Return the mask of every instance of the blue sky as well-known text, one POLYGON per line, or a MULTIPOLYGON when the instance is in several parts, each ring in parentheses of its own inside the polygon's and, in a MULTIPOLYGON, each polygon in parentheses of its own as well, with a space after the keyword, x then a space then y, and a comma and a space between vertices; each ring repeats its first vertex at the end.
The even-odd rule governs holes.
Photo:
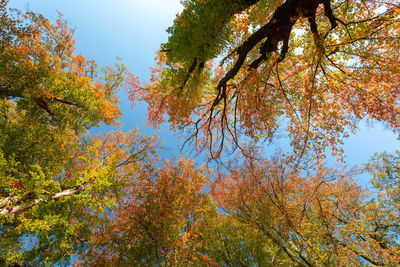
MULTIPOLYGON (((41 13, 53 22, 57 17, 57 9, 61 12, 70 23, 71 27, 75 28, 74 36, 77 42, 77 52, 90 59, 95 59, 99 66, 105 66, 114 62, 116 57, 121 57, 123 62, 132 72, 141 77, 144 82, 148 80, 150 72, 149 67, 153 66, 154 53, 162 42, 167 41, 167 35, 165 31, 172 23, 176 15, 181 9, 179 0, 53 0, 10 0, 10 6, 24 11, 28 10, 41 13)), ((373 127, 368 127, 363 122, 359 133, 345 140, 344 148, 348 164, 360 164, 367 161, 374 152, 380 152, 384 151, 393 152, 399 147, 400 141, 396 140, 396 136, 377 122, 373 127)), ((146 120, 146 109, 145 104, 139 104, 132 109, 124 93, 121 94, 123 116, 122 120, 125 129, 133 128, 138 125, 143 133, 152 133, 152 129, 144 127, 146 120)), ((166 150, 163 155, 177 152, 179 142, 168 129, 168 125, 163 126, 160 135, 164 140, 166 150)), ((286 143, 279 139, 274 142, 274 146, 278 147, 286 143)), ((366 186, 366 180, 362 179, 361 183, 366 186)))

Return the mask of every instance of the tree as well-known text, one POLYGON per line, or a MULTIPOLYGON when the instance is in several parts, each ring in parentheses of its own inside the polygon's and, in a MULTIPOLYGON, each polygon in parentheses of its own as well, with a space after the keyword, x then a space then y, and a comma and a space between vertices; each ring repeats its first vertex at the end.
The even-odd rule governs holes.
POLYGON ((249 137, 253 140, 271 140, 279 127, 285 125, 294 150, 300 155, 311 152, 322 157, 326 147, 331 147, 334 154, 342 154, 340 146, 342 140, 357 129, 357 123, 364 118, 385 122, 394 132, 399 130, 399 107, 398 102, 400 75, 399 68, 399 1, 384 1, 304 0, 221 0, 217 1, 183 0, 184 9, 168 30, 169 36, 168 42, 162 44, 157 57, 158 66, 154 68, 151 84, 142 84, 137 78, 130 91, 131 100, 146 100, 149 104, 149 119, 155 126, 163 122, 163 114, 167 113, 173 127, 186 130, 189 135, 188 140, 195 141, 197 147, 203 149, 208 147, 213 157, 219 156, 226 143, 232 143, 234 148, 242 148, 243 137, 249 137))
MULTIPOLYGON (((379 211, 378 216, 380 223, 376 225, 376 229, 378 229, 384 233, 380 235, 380 238, 392 239, 397 237, 400 229, 400 220, 399 222, 400 214, 399 196, 400 184, 400 170, 399 168, 400 164, 399 151, 397 151, 393 154, 383 153, 375 155, 367 166, 370 172, 373 176, 371 182, 376 190, 376 196, 374 201, 370 204, 376 206, 379 211)), ((400 246, 397 241, 392 243, 396 243, 397 250, 400 251, 400 246)))
MULTIPOLYGON (((214 180, 212 194, 220 207, 237 221, 245 226, 248 232, 257 232, 267 240, 265 250, 270 252, 269 257, 259 264, 268 263, 272 266, 281 265, 312 266, 355 266, 368 264, 374 266, 394 266, 400 263, 400 254, 398 212, 397 204, 393 203, 395 196, 383 194, 376 199, 366 190, 357 185, 351 178, 356 172, 337 169, 328 169, 322 165, 309 166, 305 169, 300 167, 292 161, 292 157, 283 156, 257 163, 247 159, 242 165, 232 166, 229 175, 221 175, 219 179, 214 180), (383 196, 387 197, 386 201, 382 200, 383 196)), ((374 183, 378 190, 386 183, 374 183)))
POLYGON ((0 237, 2 241, 0 249, 0 264, 43 264, 68 263, 73 253, 86 248, 90 228, 95 227, 123 195, 125 188, 141 167, 141 162, 157 144, 155 139, 143 137, 135 130, 125 134, 118 130, 99 136, 88 135, 88 130, 103 123, 117 125, 119 114, 117 92, 123 84, 125 68, 122 64, 107 68, 100 74, 95 63, 73 53, 75 42, 72 37, 73 32, 61 16, 54 26, 42 16, 33 13, 21 14, 8 12, 7 1, 0 1, 0 157, 0 237))
POLYGON ((203 261, 197 245, 198 239, 194 230, 199 222, 206 215, 209 208, 209 199, 203 188, 208 181, 207 172, 204 166, 197 169, 192 161, 181 158, 175 163, 171 161, 166 161, 156 168, 157 157, 153 162, 147 163, 128 190, 127 197, 114 211, 106 223, 95 228, 89 241, 92 247, 81 257, 83 266, 103 265, 107 263, 135 266, 155 266, 167 263, 174 266, 185 266, 203 261))

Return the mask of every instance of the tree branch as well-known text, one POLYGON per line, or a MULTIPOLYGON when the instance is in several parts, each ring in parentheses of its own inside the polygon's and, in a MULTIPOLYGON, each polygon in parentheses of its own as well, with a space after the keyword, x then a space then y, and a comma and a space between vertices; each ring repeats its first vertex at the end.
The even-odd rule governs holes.
MULTIPOLYGON (((217 90, 219 92, 225 88, 228 82, 233 79, 242 67, 250 51, 258 44, 265 39, 264 43, 260 46, 260 57, 253 61, 249 66, 251 68, 258 68, 262 61, 267 60, 267 54, 275 52, 278 48, 278 43, 283 42, 283 44, 279 61, 283 60, 289 48, 288 45, 290 34, 294 25, 299 18, 315 18, 317 9, 320 4, 324 4, 325 13, 332 25, 333 29, 337 24, 330 5, 330 0, 288 0, 279 7, 278 7, 271 18, 268 23, 263 26, 249 37, 237 50, 238 57, 234 65, 219 82, 217 86, 217 90)), ((212 106, 218 105, 223 98, 221 93, 219 93, 212 106)), ((316 24, 312 24, 313 32, 316 28, 316 24)))
POLYGON ((14 217, 20 213, 29 209, 43 202, 45 202, 53 200, 57 200, 63 197, 70 196, 75 194, 79 194, 87 188, 87 185, 82 185, 84 186, 79 186, 59 192, 49 196, 45 198, 39 198, 31 200, 26 203, 13 207, 7 205, 12 202, 19 199, 15 196, 6 198, 6 199, 0 201, 0 206, 3 206, 0 210, 0 215, 6 216, 9 217, 14 217))

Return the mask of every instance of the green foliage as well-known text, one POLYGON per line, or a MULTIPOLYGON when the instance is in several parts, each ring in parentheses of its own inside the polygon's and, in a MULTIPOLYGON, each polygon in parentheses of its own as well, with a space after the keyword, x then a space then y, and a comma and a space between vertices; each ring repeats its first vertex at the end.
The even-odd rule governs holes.
POLYGON ((400 251, 400 246, 397 241, 400 234, 400 152, 397 150, 394 154, 384 153, 375 154, 367 166, 370 172, 373 176, 371 182, 376 190, 375 194, 377 196, 375 200, 371 202, 371 206, 377 210, 375 213, 370 215, 376 217, 378 222, 376 226, 383 236, 389 240, 392 240, 392 244, 396 246, 400 251))
POLYGON ((118 126, 119 113, 117 93, 124 81, 125 66, 120 64, 98 71, 95 63, 73 53, 75 43, 66 21, 61 16, 54 26, 42 16, 31 13, 23 14, 7 11, 7 1, 1 1, 0 6, 1 27, 0 44, 0 74, 0 233, 1 241, 0 262, 10 264, 48 265, 68 263, 75 252, 86 250, 91 227, 96 227, 124 193, 128 181, 140 166, 137 160, 146 156, 157 143, 154 139, 142 138, 136 130, 126 133, 117 131, 102 135, 88 137, 88 130, 103 123, 118 126))
POLYGON ((233 31, 233 27, 230 23, 233 15, 241 11, 246 6, 239 0, 219 0, 215 1, 199 0, 187 0, 182 2, 185 9, 175 20, 173 26, 167 29, 169 36, 168 42, 162 45, 162 49, 169 51, 167 53, 169 61, 166 63, 174 63, 178 62, 188 67, 192 64, 195 57, 198 62, 205 62, 213 58, 220 53, 228 43, 233 31))

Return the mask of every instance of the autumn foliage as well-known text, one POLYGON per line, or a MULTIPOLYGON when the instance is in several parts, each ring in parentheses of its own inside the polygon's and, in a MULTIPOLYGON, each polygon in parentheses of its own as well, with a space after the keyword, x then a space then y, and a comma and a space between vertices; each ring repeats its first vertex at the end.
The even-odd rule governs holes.
POLYGON ((117 92, 122 85, 125 68, 122 64, 106 68, 100 73, 95 63, 73 53, 75 42, 72 37, 72 31, 61 16, 54 25, 42 16, 33 13, 21 14, 8 12, 7 1, 1 1, 0 10, 1 23, 0 48, 0 108, 1 112, 0 125, 0 232, 1 239, 0 256, 0 265, 16 263, 42 264, 67 263, 75 252, 86 249, 86 240, 90 234, 88 227, 97 223, 106 211, 114 206, 131 176, 140 166, 139 159, 145 158, 157 144, 155 139, 143 137, 135 129, 125 134, 117 129, 112 132, 96 136, 88 134, 88 130, 103 123, 117 125, 119 114, 117 92))
POLYGON ((158 126, 162 121, 166 112, 172 126, 179 130, 184 129, 188 139, 196 144, 199 149, 208 149, 213 157, 219 156, 223 149, 238 148, 244 137, 249 137, 254 141, 271 140, 280 126, 285 128, 297 154, 312 153, 321 156, 329 146, 335 154, 341 154, 340 143, 357 129, 359 121, 365 118, 383 122, 396 132, 399 127, 399 108, 398 104, 399 86, 399 10, 397 1, 226 1, 184 1, 185 9, 176 19, 173 26, 168 29, 170 36, 168 42, 162 45, 157 57, 157 67, 153 69, 151 84, 134 84, 130 92, 132 100, 141 99, 149 103, 149 121, 158 126))
POLYGON ((328 147, 339 162, 345 153, 341 146, 344 139, 357 130, 361 120, 379 121, 395 132, 400 130, 399 90, 400 86, 400 2, 396 0, 379 1, 305 0, 182 0, 184 9, 168 30, 169 38, 156 54, 156 63, 149 82, 145 83, 119 63, 99 70, 95 62, 75 53, 73 32, 61 15, 55 23, 33 12, 10 11, 5 0, 0 1, 0 265, 28 266, 58 265, 97 266, 398 266, 400 262, 400 160, 398 154, 376 154, 364 167, 352 168, 344 165, 328 166, 325 162, 328 147), (181 131, 187 143, 217 162, 198 164, 187 156, 160 158, 158 138, 141 135, 138 130, 122 131, 119 123, 118 90, 127 89, 131 102, 147 101, 149 124, 160 128, 166 118, 173 130, 181 131), (291 142, 291 151, 274 153, 263 150, 264 141, 275 141, 277 131, 284 130, 291 142), (90 134, 89 130, 104 124, 112 125, 113 130, 99 135, 90 134), (371 189, 357 184, 357 174, 371 175, 371 189), (236 152, 225 158, 226 152, 236 152))

